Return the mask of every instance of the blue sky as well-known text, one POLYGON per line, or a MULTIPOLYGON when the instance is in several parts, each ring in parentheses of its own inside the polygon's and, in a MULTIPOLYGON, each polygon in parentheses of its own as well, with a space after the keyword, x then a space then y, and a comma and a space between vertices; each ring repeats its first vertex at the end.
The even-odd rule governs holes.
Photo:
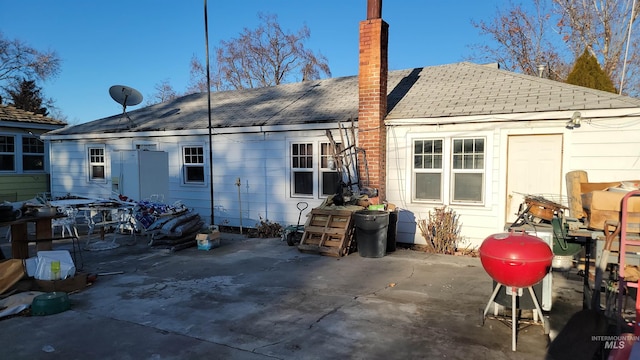
MULTIPOLYGON (((128 85, 139 90, 146 99, 139 105, 127 109, 131 110, 144 106, 147 97, 156 92, 154 87, 166 79, 177 92, 183 92, 189 84, 189 64, 193 55, 205 60, 204 0, 92 0, 88 1, 74 0, 0 0, 0 30, 7 39, 19 39, 39 50, 55 50, 63 61, 60 76, 39 85, 47 98, 52 98, 71 125, 121 113, 121 106, 112 100, 107 90, 114 84, 128 85)), ((312 33, 306 46, 328 58, 333 77, 358 75, 358 25, 366 16, 366 0, 252 0, 224 1, 208 0, 209 45, 211 53, 220 41, 237 37, 244 28, 255 28, 258 24, 258 12, 276 14, 283 30, 294 32, 306 24, 312 33)), ((472 53, 471 45, 488 41, 472 26, 471 21, 489 20, 495 15, 497 5, 507 5, 507 0, 471 1, 387 0, 383 2, 382 18, 389 23, 389 66, 391 70, 446 64, 466 60, 472 53)))

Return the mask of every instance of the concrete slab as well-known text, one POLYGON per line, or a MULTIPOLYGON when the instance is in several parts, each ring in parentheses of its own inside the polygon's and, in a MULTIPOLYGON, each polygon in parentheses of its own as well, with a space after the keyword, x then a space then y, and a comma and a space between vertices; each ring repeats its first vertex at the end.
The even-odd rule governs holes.
MULTIPOLYGON (((123 273, 100 276, 92 286, 71 295, 72 309, 56 315, 9 318, 1 321, 0 349, 12 359, 64 358, 69 359, 190 359, 213 358, 254 359, 346 358, 365 359, 415 358, 484 359, 543 359, 549 339, 539 324, 522 328, 518 335, 517 353, 511 350, 511 328, 496 319, 487 319, 483 326, 481 314, 491 295, 492 282, 477 258, 437 255, 400 249, 382 258, 363 258, 356 253, 340 258, 301 253, 278 239, 248 239, 234 234, 222 234, 220 247, 207 251, 190 248, 175 253, 149 248, 142 239, 131 245, 130 239, 123 239, 119 248, 108 250, 83 252, 84 271, 95 273, 123 273)), ((554 304, 549 316, 553 330, 558 331, 570 316, 582 308, 581 278, 554 273, 554 304)), ((5 254, 10 254, 5 242, 2 247, 5 254)))

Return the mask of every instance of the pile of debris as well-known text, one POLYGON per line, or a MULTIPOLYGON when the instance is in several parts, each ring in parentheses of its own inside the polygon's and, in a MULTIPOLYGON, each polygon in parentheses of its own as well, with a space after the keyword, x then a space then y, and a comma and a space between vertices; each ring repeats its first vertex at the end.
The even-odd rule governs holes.
POLYGON ((139 226, 142 233, 150 236, 149 246, 177 251, 196 245, 196 236, 204 224, 199 214, 188 208, 183 203, 177 202, 172 205, 147 201, 139 201, 134 211, 134 216, 139 226))

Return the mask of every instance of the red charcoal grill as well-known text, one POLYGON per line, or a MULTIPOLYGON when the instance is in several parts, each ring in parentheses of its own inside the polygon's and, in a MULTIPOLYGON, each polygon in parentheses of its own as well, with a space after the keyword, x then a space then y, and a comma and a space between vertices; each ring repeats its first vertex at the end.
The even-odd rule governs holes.
POLYGON ((537 312, 544 328, 547 329, 543 314, 533 289, 534 285, 541 281, 549 271, 552 265, 553 253, 548 244, 541 239, 523 232, 519 233, 513 231, 509 233, 502 233, 491 235, 484 240, 479 250, 481 262, 485 270, 497 283, 483 314, 483 323, 491 304, 495 299, 498 292, 502 286, 511 287, 512 305, 512 350, 516 351, 517 314, 516 303, 516 297, 519 289, 528 288, 537 312))

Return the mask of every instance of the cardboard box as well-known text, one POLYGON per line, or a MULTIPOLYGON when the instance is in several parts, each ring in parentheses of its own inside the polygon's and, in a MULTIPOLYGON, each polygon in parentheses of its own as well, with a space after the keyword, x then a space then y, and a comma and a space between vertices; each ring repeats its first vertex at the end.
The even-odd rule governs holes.
MULTIPOLYGON (((620 215, 622 198, 627 194, 626 192, 616 191, 595 190, 581 195, 583 208, 587 214, 588 223, 588 227, 592 229, 603 230, 605 221, 620 221, 620 215)), ((628 216, 627 219, 628 225, 627 232, 640 232, 640 197, 633 197, 628 200, 627 207, 628 216)))
POLYGON ((69 293, 74 291, 78 291, 84 289, 87 285, 87 274, 79 272, 80 273, 76 273, 74 277, 61 280, 45 280, 33 279, 33 290, 48 292, 60 291, 69 293))
POLYGON ((611 187, 617 187, 621 185, 621 182, 617 181, 619 182, 605 182, 591 183, 593 182, 580 183, 580 192, 583 194, 599 190, 604 190, 611 187))
POLYGON ((209 250, 212 248, 217 248, 220 244, 220 233, 217 229, 209 232, 200 233, 196 235, 197 246, 199 250, 209 250))

